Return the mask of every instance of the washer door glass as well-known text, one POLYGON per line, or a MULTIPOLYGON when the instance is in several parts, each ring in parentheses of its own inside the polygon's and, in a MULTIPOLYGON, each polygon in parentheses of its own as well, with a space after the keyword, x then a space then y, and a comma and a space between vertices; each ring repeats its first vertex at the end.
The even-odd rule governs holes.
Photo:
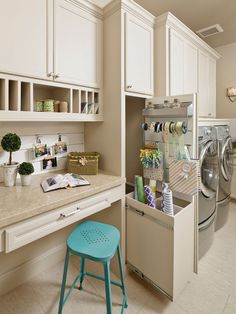
POLYGON ((229 137, 226 141, 223 147, 221 157, 221 169, 223 176, 226 181, 230 181, 232 180, 233 172, 233 147, 231 138, 229 137))
POLYGON ((216 195, 217 188, 218 182, 218 164, 217 147, 216 142, 212 141, 208 141, 203 147, 201 152, 200 159, 201 179, 201 183, 200 185, 202 194, 206 197, 211 199, 215 197, 216 195))

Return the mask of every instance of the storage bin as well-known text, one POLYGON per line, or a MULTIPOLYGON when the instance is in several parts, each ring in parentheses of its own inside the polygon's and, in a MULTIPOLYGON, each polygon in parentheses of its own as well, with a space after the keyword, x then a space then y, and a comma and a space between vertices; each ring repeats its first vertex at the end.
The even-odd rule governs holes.
POLYGON ((73 173, 81 175, 96 175, 98 172, 98 166, 99 154, 96 152, 72 152, 68 154, 67 165, 67 170, 69 173, 73 173))
MULTIPOLYGON (((193 274, 194 270, 194 208, 193 204, 179 199, 174 199, 174 206, 175 216, 170 216, 159 210, 155 209, 135 200, 133 193, 126 195, 127 211, 127 265, 143 278, 150 282, 157 288, 165 294, 172 300, 177 296, 191 278, 193 274)), ((159 207, 161 203, 161 197, 157 201, 159 207)))

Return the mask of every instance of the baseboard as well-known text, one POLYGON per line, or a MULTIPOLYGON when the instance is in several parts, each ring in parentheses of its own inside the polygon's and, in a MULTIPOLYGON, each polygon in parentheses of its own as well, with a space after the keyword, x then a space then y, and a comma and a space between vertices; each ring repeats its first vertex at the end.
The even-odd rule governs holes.
POLYGON ((22 284, 34 276, 47 269, 64 259, 65 251, 65 244, 62 244, 45 252, 45 253, 18 266, 4 274, 0 275, 0 295, 2 295, 22 284))

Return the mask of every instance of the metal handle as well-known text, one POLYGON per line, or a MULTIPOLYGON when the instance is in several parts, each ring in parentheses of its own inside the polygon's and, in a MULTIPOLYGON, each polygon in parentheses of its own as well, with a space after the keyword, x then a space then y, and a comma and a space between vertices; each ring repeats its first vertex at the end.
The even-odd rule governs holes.
POLYGON ((54 79, 59 78, 59 74, 55 74, 53 75, 54 79))
POLYGON ((221 156, 221 169, 223 176, 226 181, 230 181, 232 179, 232 175, 227 170, 229 169, 225 169, 225 162, 224 164, 225 153, 228 145, 229 147, 229 148, 232 152, 233 147, 232 145, 232 141, 231 137, 228 137, 222 149, 221 156))
POLYGON ((132 85, 127 85, 127 89, 131 89, 132 87, 132 85))
POLYGON ((211 116, 213 114, 209 113, 208 112, 208 116, 211 116))
MULTIPOLYGON (((211 199, 215 197, 216 193, 210 190, 204 185, 202 181, 202 177, 200 175, 200 185, 201 191, 207 198, 211 199)), ((211 139, 206 145, 205 147, 201 153, 199 160, 200 162, 200 171, 203 165, 203 162, 205 155, 207 151, 214 143, 211 139)))
POLYGON ((54 77, 54 73, 53 72, 49 72, 47 75, 47 77, 54 77))
POLYGON ((69 213, 65 213, 67 214, 62 213, 60 214, 60 218, 67 218, 81 211, 82 210, 78 207, 77 206, 76 210, 73 211, 69 213))
POLYGON ((143 211, 136 209, 136 213, 142 216, 146 215, 145 214, 143 211))

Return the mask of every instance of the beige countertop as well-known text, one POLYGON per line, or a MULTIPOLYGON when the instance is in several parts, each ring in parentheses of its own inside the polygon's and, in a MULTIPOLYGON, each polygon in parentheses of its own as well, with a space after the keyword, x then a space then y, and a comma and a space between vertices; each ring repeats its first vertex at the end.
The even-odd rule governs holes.
POLYGON ((77 201, 95 194, 120 185, 125 183, 125 179, 120 177, 102 173, 95 175, 83 176, 90 182, 90 186, 84 186, 67 189, 62 189, 44 193, 40 185, 41 182, 47 178, 56 174, 54 173, 45 173, 47 174, 36 175, 32 177, 32 184, 28 187, 24 187, 20 185, 20 180, 15 187, 4 187, 3 183, 0 183, 0 228, 10 225, 23 220, 54 209, 77 201))

